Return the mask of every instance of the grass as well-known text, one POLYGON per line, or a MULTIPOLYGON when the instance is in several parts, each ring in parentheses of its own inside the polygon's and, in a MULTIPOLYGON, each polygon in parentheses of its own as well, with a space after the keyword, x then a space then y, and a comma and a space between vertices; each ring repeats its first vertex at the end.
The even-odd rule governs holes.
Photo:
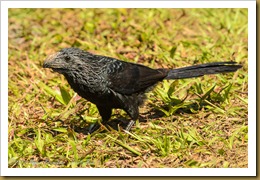
MULTIPOLYGON (((14 168, 47 167, 176 167, 248 167, 248 71, 247 67, 248 49, 247 9, 9 9, 9 30, 8 93, 9 127, 8 132, 9 144, 8 149, 9 167, 14 168), (232 60, 242 64, 243 68, 235 73, 205 76, 205 77, 173 81, 163 81, 156 86, 153 91, 147 93, 147 100, 140 110, 142 116, 130 132, 124 132, 120 127, 118 131, 113 128, 96 132, 90 135, 85 132, 91 123, 101 121, 96 106, 79 97, 69 86, 63 76, 42 68, 42 63, 48 55, 65 47, 78 47, 99 54, 114 57, 131 62, 140 63, 155 68, 172 68, 201 63, 228 60, 232 60)), ((123 124, 130 119, 123 110, 115 110, 111 122, 111 127, 117 127, 119 123, 123 124)))

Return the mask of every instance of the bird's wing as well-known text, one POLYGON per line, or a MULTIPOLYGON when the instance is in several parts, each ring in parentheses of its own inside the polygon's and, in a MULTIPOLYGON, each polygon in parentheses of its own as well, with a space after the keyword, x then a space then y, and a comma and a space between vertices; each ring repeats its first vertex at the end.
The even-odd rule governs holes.
POLYGON ((118 93, 127 95, 144 92, 146 89, 152 86, 166 77, 168 73, 168 71, 164 69, 152 69, 148 67, 142 65, 130 63, 122 61, 116 60, 118 61, 114 61, 107 66, 107 76, 109 83, 109 88, 118 93))

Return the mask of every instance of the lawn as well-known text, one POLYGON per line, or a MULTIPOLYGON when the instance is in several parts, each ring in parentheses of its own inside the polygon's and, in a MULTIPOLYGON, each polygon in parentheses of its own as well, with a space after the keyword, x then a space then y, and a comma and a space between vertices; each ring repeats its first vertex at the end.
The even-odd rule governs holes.
POLYGON ((8 80, 8 156, 10 168, 51 167, 165 167, 181 167, 185 168, 196 167, 248 167, 248 20, 248 14, 247 9, 9 9, 8 80), (152 91, 147 93, 147 99, 145 103, 140 109, 140 118, 129 133, 123 131, 120 125, 129 121, 127 114, 121 110, 114 110, 112 118, 110 122, 111 128, 100 130, 90 135, 86 132, 91 124, 100 120, 100 116, 95 105, 78 96, 69 86, 64 77, 47 69, 42 68, 43 61, 49 55, 66 47, 77 47, 98 54, 117 58, 125 61, 139 63, 154 68, 174 68, 203 63, 221 61, 236 61, 244 66, 235 73, 213 75, 176 81, 166 80, 158 84, 152 91))

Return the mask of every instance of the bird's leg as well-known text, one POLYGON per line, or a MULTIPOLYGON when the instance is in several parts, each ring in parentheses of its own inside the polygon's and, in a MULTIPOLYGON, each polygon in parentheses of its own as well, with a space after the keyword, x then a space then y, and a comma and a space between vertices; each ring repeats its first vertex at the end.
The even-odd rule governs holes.
POLYGON ((139 112, 138 105, 134 103, 133 104, 132 103, 130 107, 129 105, 127 110, 126 108, 126 111, 129 115, 131 118, 131 119, 127 126, 125 130, 128 131, 130 131, 131 128, 135 123, 139 116, 139 112))
MULTIPOLYGON (((105 106, 97 106, 97 107, 102 118, 102 124, 106 124, 107 122, 110 118, 112 113, 112 109, 105 106)), ((91 134, 92 133, 100 128, 100 123, 96 123, 95 125, 90 128, 88 132, 91 134)))
POLYGON ((131 120, 128 124, 125 130, 128 131, 130 131, 131 127, 135 124, 135 121, 133 120, 131 120))

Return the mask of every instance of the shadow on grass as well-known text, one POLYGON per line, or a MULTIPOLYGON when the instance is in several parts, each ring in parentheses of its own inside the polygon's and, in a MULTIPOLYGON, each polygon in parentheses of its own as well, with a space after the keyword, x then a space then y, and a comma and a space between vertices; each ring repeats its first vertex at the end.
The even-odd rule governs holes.
MULTIPOLYGON (((109 130, 114 130, 118 131, 120 127, 121 130, 126 128, 130 120, 130 117, 123 117, 119 115, 115 115, 118 117, 112 119, 105 124, 100 125, 99 123, 93 124, 88 125, 87 123, 85 127, 74 125, 73 129, 75 132, 84 134, 84 135, 96 133, 96 132, 100 133, 104 133, 108 131, 109 130)), ((191 104, 190 104, 185 107, 179 108, 172 116, 175 114, 177 115, 184 114, 194 114, 203 108, 207 108, 205 106, 209 104, 205 103, 201 103, 199 104, 195 102, 191 104)), ((165 114, 161 111, 155 108, 153 108, 147 112, 143 113, 139 116, 139 122, 147 122, 151 120, 165 117, 165 114)), ((170 107, 165 105, 161 107, 166 110, 170 107)), ((173 122, 176 120, 174 117, 173 122)))
MULTIPOLYGON (((80 115, 84 114, 85 110, 79 113, 75 116, 66 117, 63 121, 61 116, 55 117, 57 118, 52 118, 47 120, 43 120, 44 123, 47 123, 47 126, 51 127, 58 123, 59 123, 58 128, 51 130, 52 135, 56 136, 57 135, 68 131, 72 131, 86 135, 96 133, 105 133, 110 130, 114 130, 118 131, 126 128, 130 120, 130 116, 124 116, 116 114, 104 125, 97 122, 96 124, 91 123, 87 123, 85 119, 80 115), (61 129, 62 131, 57 130, 61 129)), ((156 106, 148 108, 149 110, 145 112, 140 114, 139 118, 139 122, 146 122, 166 117, 172 117, 172 122, 176 121, 175 115, 177 116, 183 114, 193 114, 200 113, 200 109, 208 109, 209 104, 204 101, 196 101, 187 104, 177 103, 165 105, 161 105, 160 107, 156 107, 156 106), (165 112, 170 112, 170 109, 179 106, 175 111, 170 113, 170 114, 166 115, 165 112)), ((221 103, 219 101, 213 101, 208 99, 209 102, 214 105, 221 103)))
MULTIPOLYGON (((74 126, 74 128, 73 128, 75 132, 84 134, 84 135, 96 133, 96 132, 100 133, 104 133, 108 131, 109 130, 114 130, 118 131, 123 129, 125 130, 127 126, 130 121, 130 118, 124 117, 120 116, 122 117, 119 117, 112 119, 105 124, 100 125, 99 123, 87 125, 86 127, 74 126)), ((147 119, 140 116, 139 118, 139 122, 147 122, 147 119)))

